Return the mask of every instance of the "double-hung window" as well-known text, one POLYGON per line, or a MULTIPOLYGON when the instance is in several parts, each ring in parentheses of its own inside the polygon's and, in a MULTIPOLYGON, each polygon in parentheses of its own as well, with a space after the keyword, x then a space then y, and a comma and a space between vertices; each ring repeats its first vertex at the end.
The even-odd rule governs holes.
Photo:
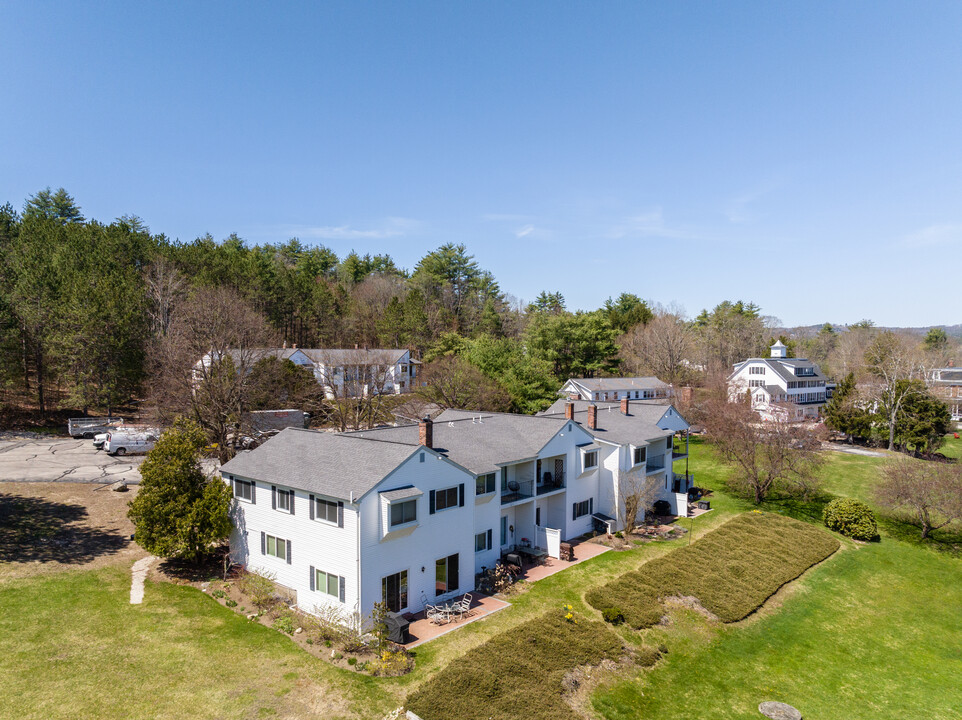
POLYGON ((598 467, 598 450, 591 450, 584 453, 584 468, 586 471, 598 467))
POLYGON ((336 525, 338 522, 338 506, 337 502, 327 500, 319 498, 314 498, 315 510, 315 517, 316 519, 336 525))
POLYGON ((633 464, 638 465, 646 462, 647 447, 635 447, 633 450, 633 464))
POLYGON ((593 499, 589 499, 584 501, 573 503, 573 519, 576 520, 581 517, 588 515, 592 512, 593 499))
POLYGON ((340 576, 315 569, 315 591, 332 596, 336 598, 340 598, 340 587, 343 579, 340 576))
POLYGON ((252 482, 236 479, 233 481, 234 487, 234 496, 240 499, 251 501, 253 496, 252 489, 252 482))
POLYGON ((459 487, 455 486, 437 491, 435 495, 435 510, 439 511, 453 507, 459 506, 459 487))
POLYGON ((417 499, 413 499, 400 502, 394 502, 390 504, 390 526, 393 527, 415 522, 417 519, 417 499))
POLYGON ((487 474, 478 476, 476 480, 476 495, 482 495, 495 492, 495 481, 496 483, 495 473, 489 473, 487 474))
POLYGON ((483 552, 492 549, 492 530, 490 529, 475 535, 475 552, 483 552))
POLYGON ((265 544, 264 551, 266 555, 270 555, 282 559, 286 560, 288 556, 288 547, 291 541, 267 534, 265 537, 265 544))

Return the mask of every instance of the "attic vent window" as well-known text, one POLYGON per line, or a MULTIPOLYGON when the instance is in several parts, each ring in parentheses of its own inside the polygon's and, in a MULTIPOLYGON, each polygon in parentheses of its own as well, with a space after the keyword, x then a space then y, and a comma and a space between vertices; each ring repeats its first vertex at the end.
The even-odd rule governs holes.
POLYGON ((421 463, 425 462, 425 453, 423 452, 421 453, 420 454, 419 460, 421 463))

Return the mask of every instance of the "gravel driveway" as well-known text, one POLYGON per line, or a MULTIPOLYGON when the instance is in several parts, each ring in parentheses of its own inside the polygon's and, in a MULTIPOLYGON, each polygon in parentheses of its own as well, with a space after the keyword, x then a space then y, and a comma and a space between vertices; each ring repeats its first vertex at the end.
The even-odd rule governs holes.
POLYGON ((91 440, 56 438, 44 438, 25 434, 3 433, 0 437, 0 481, 13 482, 59 482, 108 483, 123 479, 129 484, 138 484, 140 480, 139 466, 145 456, 133 456, 115 457, 94 449, 91 440))

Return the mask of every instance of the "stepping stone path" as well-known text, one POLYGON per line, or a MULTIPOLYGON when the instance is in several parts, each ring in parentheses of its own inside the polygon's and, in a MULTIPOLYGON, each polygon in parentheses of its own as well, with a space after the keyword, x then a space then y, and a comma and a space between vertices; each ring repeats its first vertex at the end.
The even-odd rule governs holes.
POLYGON ((802 720, 802 715, 800 711, 793 707, 784 703, 772 701, 760 703, 759 710, 761 714, 773 720, 802 720))
POLYGON ((141 604, 143 601, 145 579, 151 564, 158 559, 154 556, 148 556, 135 562, 132 568, 132 581, 130 593, 130 604, 141 604))

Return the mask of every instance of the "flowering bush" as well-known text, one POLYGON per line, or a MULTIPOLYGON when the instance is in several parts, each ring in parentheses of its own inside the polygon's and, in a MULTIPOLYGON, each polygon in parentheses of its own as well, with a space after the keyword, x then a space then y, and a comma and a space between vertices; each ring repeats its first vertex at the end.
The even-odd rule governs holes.
POLYGON ((564 619, 569 623, 576 623, 573 613, 573 606, 569 604, 566 604, 561 607, 564 613, 564 619))

